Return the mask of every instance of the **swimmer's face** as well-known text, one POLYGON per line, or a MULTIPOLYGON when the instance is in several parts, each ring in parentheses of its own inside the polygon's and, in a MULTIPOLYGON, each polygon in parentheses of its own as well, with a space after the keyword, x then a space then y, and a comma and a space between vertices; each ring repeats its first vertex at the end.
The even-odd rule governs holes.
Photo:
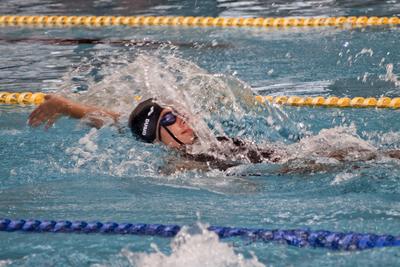
POLYGON ((179 148, 185 145, 190 145, 194 143, 195 137, 194 131, 190 127, 182 117, 169 108, 165 108, 161 113, 160 118, 158 123, 159 127, 159 132, 158 140, 168 146, 172 148, 179 148), (167 121, 166 119, 173 119, 168 121, 170 123, 160 123, 167 121), (181 144, 175 140, 173 136, 181 142, 181 144))

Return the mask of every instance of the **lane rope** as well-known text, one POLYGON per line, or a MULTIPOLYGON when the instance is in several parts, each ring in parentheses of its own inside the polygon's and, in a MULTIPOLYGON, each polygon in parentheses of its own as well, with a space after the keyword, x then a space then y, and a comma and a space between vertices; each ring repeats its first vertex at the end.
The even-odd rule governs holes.
MULTIPOLYGON (((324 248, 336 250, 361 250, 374 248, 400 246, 400 236, 387 235, 367 234, 350 232, 346 233, 321 230, 316 231, 305 229, 282 230, 278 229, 273 230, 230 227, 210 226, 208 230, 217 234, 221 239, 225 238, 240 237, 254 241, 268 242, 275 241, 285 244, 298 247, 305 247, 324 248)), ((99 222, 71 221, 66 220, 60 221, 20 220, 0 219, 0 231, 12 232, 17 231, 43 233, 47 232, 60 233, 81 233, 122 234, 167 237, 175 237, 182 227, 178 225, 174 225, 131 223, 99 222)))
MULTIPOLYGON (((357 97, 351 98, 345 97, 341 98, 333 96, 325 98, 321 96, 313 97, 285 96, 255 96, 255 102, 263 104, 264 103, 295 106, 318 107, 353 108, 389 108, 396 109, 400 108, 400 97, 391 98, 387 97, 376 98, 370 97, 366 98, 362 97, 357 97)), ((0 104, 17 105, 39 105, 43 103, 45 95, 44 93, 20 92, 0 92, 0 104)), ((137 95, 133 100, 139 101, 141 97, 137 95)))
POLYGON ((356 26, 400 25, 400 20, 397 16, 389 17, 380 17, 374 16, 370 17, 364 16, 334 17, 270 17, 266 18, 258 17, 254 18, 232 17, 204 17, 182 16, 67 16, 25 15, 0 15, 0 25, 7 26, 15 26, 22 27, 29 26, 72 27, 80 27, 129 26, 177 26, 200 27, 297 27, 339 26, 349 25, 356 26))
POLYGON ((20 92, 22 93, 17 92, 15 93, 5 92, 1 92, 0 90, 0 104, 17 105, 39 105, 43 103, 45 99, 44 100, 45 95, 44 93, 20 92))

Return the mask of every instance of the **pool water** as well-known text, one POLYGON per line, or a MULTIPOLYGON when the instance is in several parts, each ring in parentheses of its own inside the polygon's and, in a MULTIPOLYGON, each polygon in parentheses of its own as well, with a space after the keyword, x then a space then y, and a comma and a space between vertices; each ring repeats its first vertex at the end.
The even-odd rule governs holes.
MULTIPOLYGON (((297 248, 275 243, 259 243, 236 239, 220 241, 197 224, 276 229, 307 228, 398 235, 400 231, 399 160, 386 157, 380 151, 400 148, 398 109, 339 109, 262 106, 248 102, 246 96, 253 94, 266 95, 397 97, 400 91, 398 40, 400 36, 399 27, 343 28, 292 28, 288 29, 143 27, 139 28, 20 28, 0 27, 0 91, 36 91, 62 94, 80 102, 102 106, 124 113, 123 122, 133 108, 133 95, 157 96, 167 102, 173 99, 202 122, 195 127, 210 126, 212 134, 235 136, 286 151, 289 162, 281 164, 245 164, 225 172, 219 170, 166 172, 170 161, 179 161, 177 154, 159 145, 144 144, 132 138, 127 127, 106 127, 96 130, 74 120, 62 118, 48 131, 27 127, 26 120, 33 107, 0 106, 0 218, 135 222, 188 225, 192 227, 175 239, 109 235, 0 233, 0 266, 289 266, 325 265, 330 266, 379 265, 396 266, 399 260, 399 248, 385 248, 355 252, 341 252, 310 248, 297 248), (376 160, 358 161, 351 154, 344 164, 326 158, 328 152, 349 147, 378 151, 376 160), (59 43, 61 39, 113 40, 114 44, 59 43), (307 163, 312 160, 326 167, 322 170, 309 170, 307 163)), ((65 14, 241 16, 277 16, 400 15, 400 4, 396 1, 364 1, 360 4, 331 1, 274 1, 140 1, 134 4, 129 1, 1 1, 1 14, 65 14)))

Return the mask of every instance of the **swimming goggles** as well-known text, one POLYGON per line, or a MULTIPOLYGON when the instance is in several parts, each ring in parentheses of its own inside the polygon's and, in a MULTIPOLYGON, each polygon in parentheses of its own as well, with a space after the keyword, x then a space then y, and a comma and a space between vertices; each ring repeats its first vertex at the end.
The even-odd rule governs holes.
POLYGON ((165 113, 162 117, 160 121, 160 126, 169 126, 173 125, 176 121, 177 118, 176 115, 171 112, 166 112, 168 113, 165 113))
POLYGON ((167 132, 175 141, 181 145, 184 145, 184 143, 179 140, 167 127, 173 125, 175 122, 176 124, 177 116, 171 112, 166 112, 162 117, 160 121, 159 133, 159 137, 161 141, 161 127, 163 127, 167 132))

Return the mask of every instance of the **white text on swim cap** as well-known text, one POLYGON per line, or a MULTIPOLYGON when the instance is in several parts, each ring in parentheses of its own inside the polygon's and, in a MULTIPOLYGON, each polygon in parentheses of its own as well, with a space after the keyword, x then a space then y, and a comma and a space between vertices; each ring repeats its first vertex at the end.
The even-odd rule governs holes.
MULTIPOLYGON (((150 121, 151 120, 147 118, 145 121, 143 128, 142 134, 144 137, 147 133, 148 126, 150 121)), ((148 117, 152 115, 151 114, 154 112, 154 108, 153 105, 150 109, 150 110, 147 115, 148 117)))
POLYGON ((148 123, 149 125, 150 119, 146 119, 143 127, 142 135, 145 136, 147 133, 148 123))

